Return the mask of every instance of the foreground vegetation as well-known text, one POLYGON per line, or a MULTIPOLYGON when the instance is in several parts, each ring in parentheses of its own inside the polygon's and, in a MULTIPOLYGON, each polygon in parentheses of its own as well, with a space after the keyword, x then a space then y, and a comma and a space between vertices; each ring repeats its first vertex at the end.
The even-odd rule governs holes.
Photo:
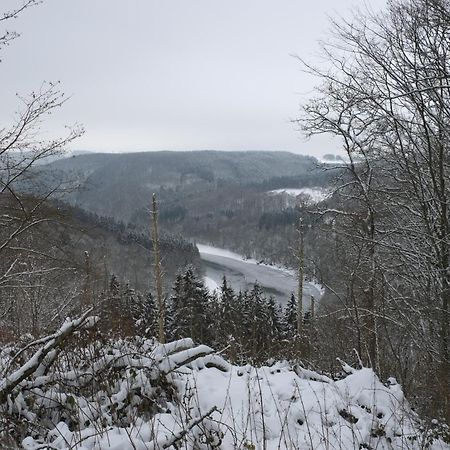
POLYGON ((54 334, 30 343, 23 348, 7 347, 0 353, 0 407, 2 412, 0 438, 2 448, 14 448, 21 443, 25 449, 159 449, 167 448, 200 449, 226 448, 245 449, 313 448, 366 449, 443 449, 449 446, 441 439, 449 439, 448 428, 436 422, 428 429, 411 409, 396 381, 391 378, 387 386, 383 385, 371 369, 354 369, 342 362, 342 375, 338 380, 286 362, 258 368, 250 366, 233 366, 205 345, 195 346, 191 339, 184 339, 161 345, 154 341, 136 336, 125 339, 104 339, 96 327, 98 317, 88 315, 93 311, 89 308, 80 318, 68 320, 54 334))

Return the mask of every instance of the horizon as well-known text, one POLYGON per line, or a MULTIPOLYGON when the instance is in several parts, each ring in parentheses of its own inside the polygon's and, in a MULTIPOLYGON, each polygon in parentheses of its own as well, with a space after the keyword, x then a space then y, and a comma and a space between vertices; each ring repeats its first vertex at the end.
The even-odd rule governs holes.
MULTIPOLYGON (((81 123, 88 132, 71 145, 69 149, 88 148, 99 152, 148 151, 213 148, 222 151, 287 149, 291 153, 319 155, 339 152, 339 146, 325 135, 306 141, 292 121, 300 115, 300 104, 310 97, 316 82, 310 75, 304 73, 294 55, 313 61, 321 40, 328 35, 329 17, 347 17, 360 3, 355 0, 345 0, 337 6, 332 0, 321 0, 308 6, 295 0, 284 0, 275 4, 269 0, 250 0, 244 3, 235 0, 213 4, 207 0, 190 3, 179 0, 164 2, 138 0, 126 6, 118 0, 77 0, 47 0, 23 13, 13 24, 13 29, 22 35, 2 52, 0 82, 3 86, 0 119, 5 124, 11 123, 16 107, 16 92, 25 95, 38 87, 42 81, 61 80, 61 88, 70 99, 56 116, 51 118, 46 129, 50 137, 59 135, 66 124, 81 123)), ((372 0, 369 8, 378 9, 385 5, 385 0, 372 0)))
POLYGON ((247 152, 254 153, 252 152, 269 153, 289 153, 297 156, 312 157, 318 159, 322 158, 327 155, 340 156, 339 152, 333 153, 324 153, 320 155, 316 155, 281 149, 269 150, 271 149, 248 149, 236 150, 232 149, 228 150, 218 149, 169 149, 135 150, 112 151, 104 150, 98 150, 78 149, 76 148, 65 151, 62 156, 77 156, 85 154, 125 155, 128 154, 155 153, 191 153, 195 152, 199 153, 204 152, 245 153, 247 152))

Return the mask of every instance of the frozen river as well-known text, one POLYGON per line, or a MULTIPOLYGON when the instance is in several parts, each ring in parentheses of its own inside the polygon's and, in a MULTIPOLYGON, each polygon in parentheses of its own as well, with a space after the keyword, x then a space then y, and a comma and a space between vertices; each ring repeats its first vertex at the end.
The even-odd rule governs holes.
MULTIPOLYGON (((245 259, 241 256, 232 252, 222 249, 210 246, 197 244, 205 270, 205 280, 210 289, 220 285, 224 274, 234 290, 245 289, 251 289, 256 282, 263 287, 266 294, 274 296, 281 304, 285 305, 293 291, 296 295, 297 289, 297 279, 294 273, 291 271, 273 266, 258 264, 255 260, 249 259, 245 259)), ((305 308, 309 308, 311 295, 317 300, 321 298, 321 287, 315 283, 304 282, 303 301, 305 308)))

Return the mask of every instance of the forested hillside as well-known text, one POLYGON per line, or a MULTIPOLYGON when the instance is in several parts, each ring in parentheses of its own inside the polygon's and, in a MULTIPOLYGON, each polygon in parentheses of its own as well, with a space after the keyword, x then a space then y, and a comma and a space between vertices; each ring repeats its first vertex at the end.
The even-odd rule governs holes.
POLYGON ((159 152, 112 154, 95 154, 79 155, 53 162, 48 167, 52 177, 60 170, 65 179, 69 178, 78 184, 81 189, 69 198, 78 205, 104 216, 112 216, 127 223, 137 211, 150 204, 150 199, 153 192, 163 193, 164 198, 181 192, 185 197, 197 195, 206 191, 216 190, 229 185, 241 187, 266 182, 273 177, 303 179, 304 185, 311 185, 311 172, 315 164, 314 158, 282 152, 226 152, 203 151, 199 152, 159 152))
POLYGON ((78 155, 52 162, 43 168, 39 168, 40 178, 52 186, 64 180, 76 188, 74 192, 66 193, 62 199, 86 210, 123 222, 126 226, 145 234, 149 232, 151 195, 156 192, 160 203, 160 218, 162 229, 189 239, 208 243, 235 250, 241 254, 272 262, 294 265, 295 261, 290 250, 295 238, 295 228, 306 199, 271 194, 272 190, 288 188, 326 188, 332 175, 323 170, 316 159, 285 152, 229 152, 203 151, 199 152, 158 152, 114 155, 100 154, 78 155))
MULTIPOLYGON (((4 222, 1 228, 2 256, 0 265, 3 275, 1 281, 2 295, 0 305, 2 310, 0 332, 3 340, 29 334, 37 336, 50 330, 66 316, 75 314, 82 310, 83 304, 106 294, 112 275, 130 290, 139 290, 144 295, 154 288, 154 279, 152 275, 153 256, 152 243, 147 237, 126 230, 122 224, 55 203, 42 203, 41 199, 30 197, 20 197, 20 203, 24 209, 18 214, 18 200, 5 193, 1 197, 0 207, 4 217, 9 217, 9 223, 4 222)), ((175 279, 176 272, 189 265, 200 267, 198 249, 182 239, 166 235, 161 238, 161 243, 166 271, 165 281, 168 288, 175 279)))

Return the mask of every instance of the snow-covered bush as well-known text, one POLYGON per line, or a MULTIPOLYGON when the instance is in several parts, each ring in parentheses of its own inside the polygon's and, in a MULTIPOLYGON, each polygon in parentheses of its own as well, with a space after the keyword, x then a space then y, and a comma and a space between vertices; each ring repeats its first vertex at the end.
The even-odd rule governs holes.
POLYGON ((19 349, 4 347, 0 354, 0 391, 1 407, 0 448, 15 448, 19 445, 28 450, 47 449, 67 449, 90 450, 98 449, 135 450, 172 448, 177 449, 361 449, 442 449, 450 447, 439 438, 445 430, 425 430, 418 417, 410 408, 399 385, 392 378, 387 385, 383 385, 371 369, 365 368, 357 370, 345 365, 346 377, 336 381, 324 375, 284 362, 258 368, 248 365, 242 367, 231 365, 207 346, 194 344, 191 339, 183 339, 163 345, 140 336, 121 340, 101 340, 93 333, 87 336, 81 332, 96 322, 87 314, 76 320, 67 322, 54 334, 19 349))

